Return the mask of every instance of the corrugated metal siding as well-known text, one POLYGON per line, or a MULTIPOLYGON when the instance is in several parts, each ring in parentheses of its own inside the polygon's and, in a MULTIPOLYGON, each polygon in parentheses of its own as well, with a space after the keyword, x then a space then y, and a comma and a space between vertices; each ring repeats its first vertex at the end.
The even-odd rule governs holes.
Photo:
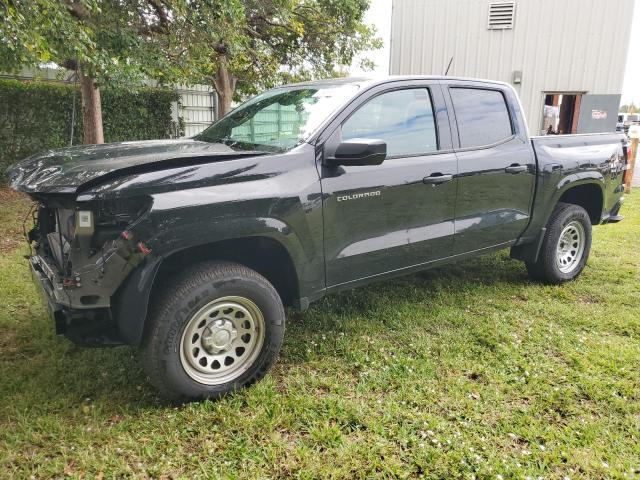
POLYGON ((184 137, 191 137, 199 133, 212 123, 215 118, 215 93, 213 89, 206 85, 201 85, 185 86, 181 85, 177 89, 180 95, 180 108, 179 115, 183 118, 185 128, 184 137))
POLYGON ((543 92, 586 92, 596 94, 620 94, 622 88, 635 0, 516 0, 514 29, 492 30, 487 29, 487 17, 490 0, 393 0, 390 70, 390 74, 444 74, 451 56, 454 60, 448 75, 494 79, 511 83, 514 71, 522 71, 522 83, 514 86, 520 95, 532 135, 538 133, 542 117, 543 92))

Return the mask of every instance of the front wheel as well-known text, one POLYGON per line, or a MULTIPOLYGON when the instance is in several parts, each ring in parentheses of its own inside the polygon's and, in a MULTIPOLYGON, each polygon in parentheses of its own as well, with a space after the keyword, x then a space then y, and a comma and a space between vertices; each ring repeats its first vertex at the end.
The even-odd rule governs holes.
POLYGON ((263 277, 253 270, 238 264, 221 262, 200 264, 184 272, 157 306, 144 342, 142 351, 145 368, 152 382, 164 396, 174 400, 189 400, 218 397, 249 385, 263 377, 276 359, 283 341, 285 318, 282 302, 274 287, 263 277))
POLYGON ((552 214, 547 226, 544 240, 536 262, 527 262, 526 267, 531 277, 549 284, 557 284, 572 280, 580 275, 586 264, 590 252, 592 237, 592 227, 589 215, 584 208, 573 204, 559 203, 552 214))

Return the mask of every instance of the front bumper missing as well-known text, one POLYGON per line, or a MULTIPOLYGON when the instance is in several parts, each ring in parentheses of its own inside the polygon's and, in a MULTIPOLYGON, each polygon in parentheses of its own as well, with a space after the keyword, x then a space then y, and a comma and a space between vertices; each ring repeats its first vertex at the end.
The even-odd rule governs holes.
MULTIPOLYGON (((32 256, 29 260, 32 278, 44 305, 48 312, 51 318, 54 322, 56 334, 62 334, 66 332, 67 320, 64 309, 64 305, 58 302, 56 298, 56 291, 54 284, 45 271, 42 265, 48 265, 37 256, 32 256)), ((54 283, 55 281, 55 275, 51 270, 51 275, 54 275, 54 283)))
POLYGON ((77 345, 85 347, 101 347, 122 345, 119 333, 110 315, 109 309, 104 308, 96 309, 77 309, 68 306, 69 300, 64 290, 56 285, 56 274, 42 257, 34 256, 29 258, 32 278, 38 290, 45 307, 54 323, 56 334, 63 335, 77 345))
POLYGON ((135 242, 119 238, 110 242, 100 252, 87 256, 82 249, 72 248, 69 255, 70 259, 69 263, 75 267, 65 276, 59 269, 59 263, 50 256, 41 252, 29 258, 32 270, 37 272, 38 276, 48 280, 45 287, 53 302, 71 311, 80 311, 102 309, 109 309, 111 305, 111 298, 133 269, 141 263, 146 255, 138 251, 134 251, 135 242))

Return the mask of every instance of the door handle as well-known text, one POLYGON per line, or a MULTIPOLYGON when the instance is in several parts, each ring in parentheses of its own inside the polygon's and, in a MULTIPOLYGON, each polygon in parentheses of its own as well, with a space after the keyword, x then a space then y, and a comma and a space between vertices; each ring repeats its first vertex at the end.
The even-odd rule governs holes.
POLYGON ((435 173, 431 175, 423 178, 423 184, 438 185, 447 182, 451 181, 453 179, 453 175, 449 174, 435 173))
POLYGON ((519 173, 528 171, 528 165, 513 164, 505 168, 505 172, 513 174, 517 174, 519 173))

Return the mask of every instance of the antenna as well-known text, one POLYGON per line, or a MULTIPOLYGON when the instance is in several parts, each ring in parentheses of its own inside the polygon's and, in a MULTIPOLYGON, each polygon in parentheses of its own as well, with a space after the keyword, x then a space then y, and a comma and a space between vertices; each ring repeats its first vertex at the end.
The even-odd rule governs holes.
POLYGON ((449 62, 448 66, 444 75, 447 76, 453 61, 453 58, 455 57, 452 56, 449 62))

